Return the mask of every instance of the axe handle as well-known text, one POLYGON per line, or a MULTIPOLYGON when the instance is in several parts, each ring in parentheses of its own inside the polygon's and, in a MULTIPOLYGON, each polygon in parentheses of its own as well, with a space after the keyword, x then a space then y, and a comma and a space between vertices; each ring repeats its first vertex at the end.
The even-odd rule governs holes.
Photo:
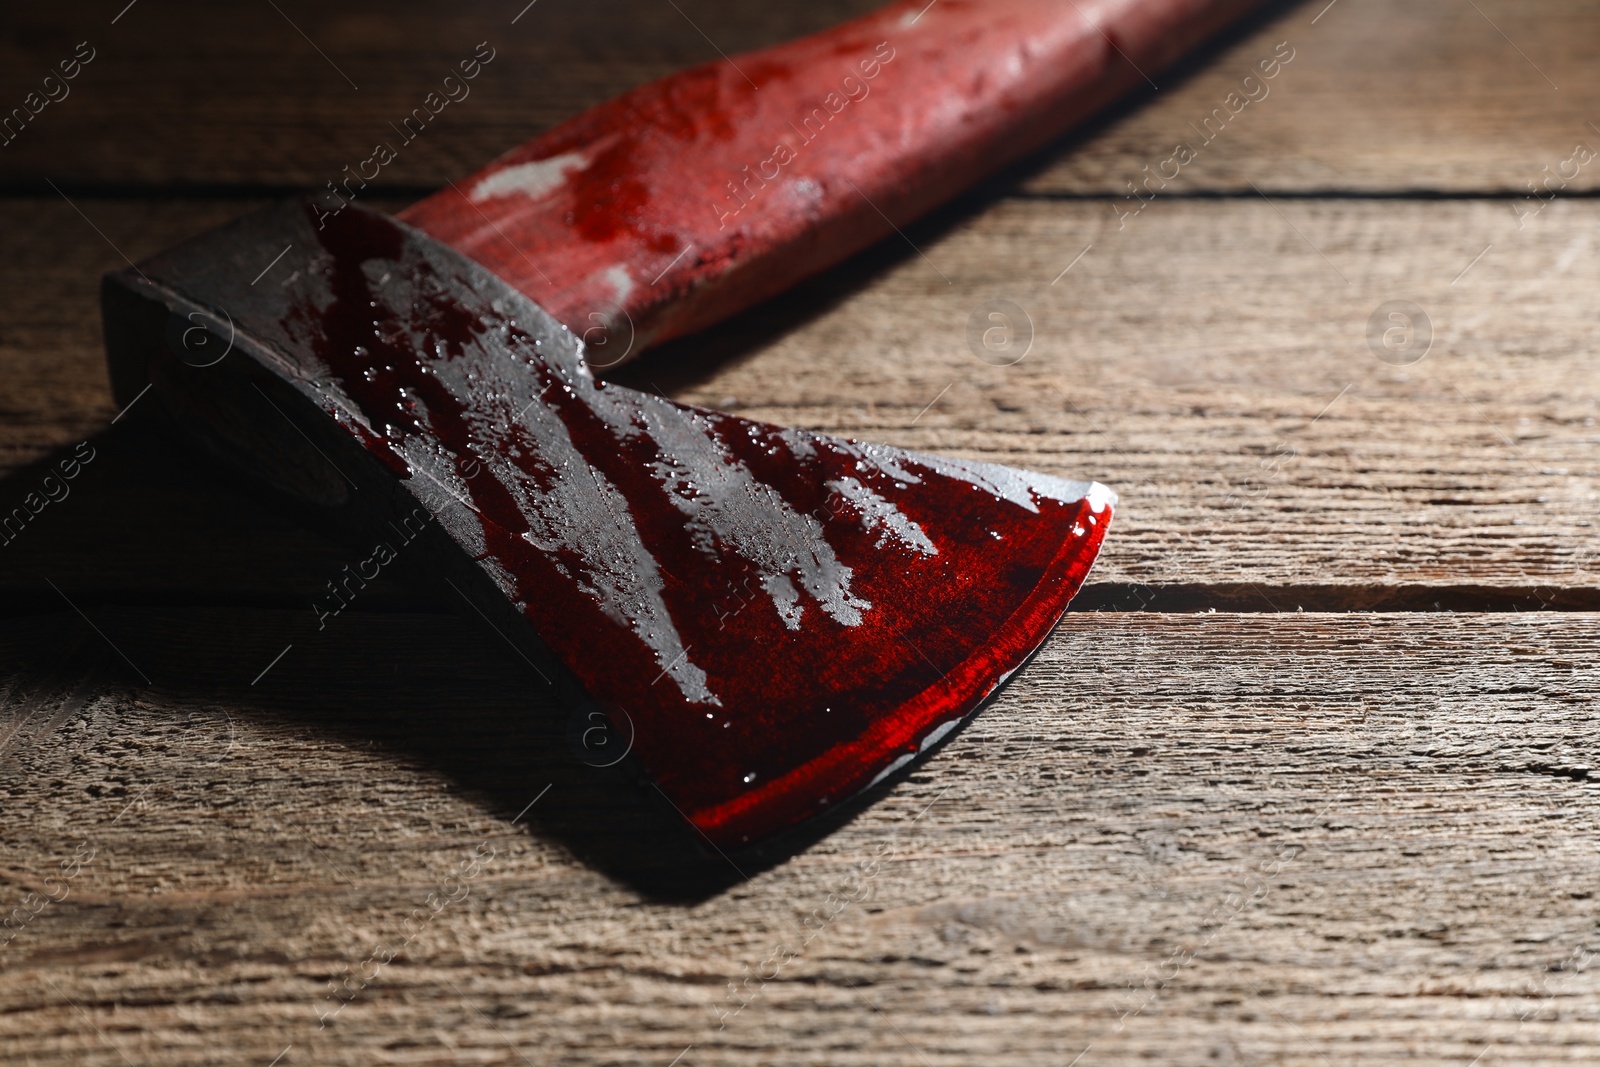
POLYGON ((403 220, 484 264, 589 342, 591 364, 605 368, 652 345, 722 320, 855 253, 1090 115, 1255 4, 1247 0, 907 0, 810 37, 693 68, 624 93, 559 125, 401 213, 403 220))

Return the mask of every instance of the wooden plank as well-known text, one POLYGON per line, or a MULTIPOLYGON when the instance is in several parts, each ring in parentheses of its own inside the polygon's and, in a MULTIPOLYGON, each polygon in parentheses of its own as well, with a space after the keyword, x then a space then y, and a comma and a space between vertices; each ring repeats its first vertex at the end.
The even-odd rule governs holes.
POLYGON ((74 615, 0 627, 9 695, 4 779, 8 808, 0 886, 11 910, 30 892, 66 891, 18 926, 0 950, 0 1034, 14 1059, 35 1064, 206 1063, 671 1063, 964 1064, 982 1056, 1029 1064, 1191 1063, 1590 1062, 1600 1039, 1592 950, 1599 804, 1593 780, 1596 618, 1586 615, 1073 615, 996 702, 925 767, 822 841, 731 890, 665 901, 572 858, 608 830, 530 704, 526 668, 469 629, 443 617, 346 615, 249 685, 294 620, 274 611, 103 612, 94 621, 153 683, 147 686, 74 615), (11 732, 22 707, 38 720, 20 748, 11 732), (101 663, 90 687, 69 698, 86 658, 101 663))
MULTIPOLYGON (((628 384, 768 420, 1104 480, 1124 495, 1088 604, 1247 608, 1595 606, 1596 371, 1588 310, 1600 273, 1586 236, 1600 208, 1586 201, 1557 202, 1519 231, 1511 214, 1487 202, 1265 201, 1156 201, 1121 228, 1107 203, 1013 199, 947 215, 908 233, 926 256, 887 246, 723 328, 661 352, 620 375, 628 384), (1376 357, 1366 338, 1372 312, 1389 299, 1411 299, 1431 310, 1434 346, 1416 365, 1396 367, 1376 357), (987 300, 1017 304, 1034 323, 1033 348, 1015 366, 989 366, 967 344, 968 323, 987 300)), ((338 570, 341 550, 193 458, 144 440, 115 434, 94 444, 107 457, 37 529, 0 552, 0 577, 14 596, 60 606, 40 575, 110 598, 237 594, 250 604, 299 603, 338 570)), ((4 388, 13 413, 1 437, 12 473, 0 486, 8 510, 40 487, 43 457, 69 450, 115 417, 103 375, 94 286, 98 272, 122 262, 110 243, 138 257, 247 208, 246 202, 163 203, 83 201, 92 224, 63 202, 0 205, 17 251, 0 266, 4 388)))
MULTIPOLYGON (((49 5, 16 12, 17 31, 0 46, 0 98, 12 107, 85 37, 99 50, 64 102, 48 105, 22 137, 3 149, 6 180, 20 184, 271 184, 318 188, 361 159, 481 40, 498 50, 468 99, 450 107, 383 172, 381 183, 436 188, 585 107, 672 70, 817 29, 876 6, 873 0, 840 0, 800 5, 744 5, 709 1, 600 7, 571 0, 544 0, 511 25, 521 5, 441 11, 436 5, 349 3, 327 8, 297 3, 229 9, 190 1, 138 5, 112 26, 99 5, 49 5)), ((1122 110, 1086 138, 1054 147, 1009 181, 1038 192, 1115 195, 1168 157, 1246 76, 1287 40, 1295 58, 1183 169, 1177 186, 1189 191, 1309 190, 1514 192, 1558 169, 1579 140, 1600 149, 1600 75, 1586 49, 1600 31, 1600 11, 1581 0, 1463 4, 1453 0, 1321 0, 1269 6, 1267 13, 1122 110)), ((1599 169, 1579 167, 1567 190, 1593 190, 1599 169)))
POLYGON ((1315 0, 1269 8, 1269 18, 1188 66, 1181 74, 1121 111, 1084 142, 1049 154, 1022 187, 1043 193, 1128 195, 1127 182, 1143 185, 1146 167, 1159 174, 1179 143, 1195 149, 1194 161, 1165 168, 1173 191, 1253 193, 1252 185, 1269 191, 1395 193, 1427 192, 1528 194, 1528 184, 1555 174, 1551 191, 1570 192, 1597 188, 1595 162, 1561 168, 1578 142, 1600 151, 1600 73, 1584 58, 1582 44, 1600 31, 1600 10, 1579 0, 1463 5, 1447 0, 1315 0), (1271 80, 1243 83, 1285 43, 1293 57, 1271 80))
POLYGON ((1271 607, 1247 585, 1287 590, 1277 608, 1370 606, 1369 590, 1501 588, 1534 608, 1545 591, 1594 589, 1596 375, 1588 299, 1600 277, 1586 234, 1595 211, 1589 201, 1558 202, 1523 227, 1500 205, 1488 202, 1268 201, 1253 199, 1156 201, 1122 225, 1107 203, 1008 200, 907 231, 921 253, 889 248, 717 333, 656 354, 623 379, 768 420, 1100 479, 1124 495, 1096 579, 1123 585, 1232 587, 1225 602, 1271 607), (1416 301, 1431 319, 1432 349, 1408 367, 1389 363, 1419 355, 1369 345, 1371 318, 1389 300, 1416 301), (977 358, 968 331, 996 300, 1011 301, 1033 327, 1032 348, 1012 367, 1024 344, 977 358))
POLYGON ((72 4, 17 12, 17 30, 0 49, 0 99, 17 102, 86 37, 99 51, 61 105, 47 105, 23 136, 5 148, 8 178, 18 183, 218 184, 321 186, 371 154, 375 140, 397 141, 393 128, 485 41, 495 56, 470 85, 468 96, 447 108, 384 169, 382 184, 432 187, 463 175, 556 122, 635 85, 689 66, 812 32, 878 6, 870 0, 830 0, 802 5, 749 5, 687 0, 677 5, 634 3, 620 9, 566 0, 443 9, 423 3, 352 2, 333 6, 294 2, 224 10, 195 0, 135 6, 112 27, 100 5, 72 4))

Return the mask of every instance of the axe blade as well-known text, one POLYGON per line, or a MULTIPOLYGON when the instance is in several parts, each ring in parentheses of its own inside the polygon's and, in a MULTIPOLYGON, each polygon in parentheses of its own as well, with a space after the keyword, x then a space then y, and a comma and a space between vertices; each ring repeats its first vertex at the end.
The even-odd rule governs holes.
POLYGON ((418 551, 558 688, 567 701, 595 701, 661 793, 718 848, 745 846, 825 812, 908 764, 973 712, 1042 642, 1086 577, 1112 514, 1113 495, 1103 486, 763 424, 594 380, 583 361, 581 341, 521 293, 459 252, 387 216, 352 207, 318 227, 303 203, 262 211, 107 278, 103 293, 113 383, 123 404, 151 386, 152 401, 208 445, 275 484, 334 509, 399 552, 418 551))

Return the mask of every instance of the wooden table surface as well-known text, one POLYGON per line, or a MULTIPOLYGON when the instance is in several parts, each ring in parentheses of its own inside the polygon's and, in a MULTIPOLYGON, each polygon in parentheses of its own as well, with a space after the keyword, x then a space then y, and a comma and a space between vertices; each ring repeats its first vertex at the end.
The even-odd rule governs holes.
POLYGON ((681 876, 677 840, 619 780, 574 763, 528 669, 493 638, 396 572, 320 632, 309 603, 351 550, 182 448, 114 420, 99 336, 98 275, 270 200, 336 178, 481 40, 498 59, 389 169, 369 202, 394 209, 590 103, 679 67, 820 28, 871 5, 867 0, 769 6, 718 0, 433 4, 99 0, 8 9, 0 49, 0 105, 9 110, 85 40, 95 56, 0 155, 0 507, 9 513, 67 456, 94 458, 0 554, 0 1060, 22 1064, 1191 1064, 1594 1063, 1600 1050, 1600 790, 1595 739, 1599 362, 1594 358, 1600 175, 1600 4, 1565 0, 1340 0, 1277 4, 1138 97, 930 219, 792 294, 622 372, 627 383, 768 420, 1108 482, 1123 501, 1093 581, 1032 665, 940 755, 830 832, 742 869, 681 876), (1125 184, 1162 160, 1282 41, 1294 55, 1271 85, 1136 215, 1125 184), (964 339, 973 309, 998 298, 1024 308, 1034 336, 1025 358, 1005 368, 979 360, 964 339), (1369 344, 1375 312, 1392 300, 1422 308, 1408 350, 1369 344))

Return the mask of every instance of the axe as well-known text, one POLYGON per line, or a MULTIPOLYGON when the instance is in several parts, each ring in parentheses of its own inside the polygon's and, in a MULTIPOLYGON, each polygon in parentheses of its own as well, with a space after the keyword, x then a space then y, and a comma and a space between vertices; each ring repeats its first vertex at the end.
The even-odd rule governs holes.
POLYGON ((799 41, 704 65, 638 88, 562 124, 392 218, 336 196, 274 206, 106 277, 102 302, 111 378, 118 403, 183 430, 206 448, 379 542, 361 568, 380 568, 398 553, 425 552, 434 571, 588 720, 605 726, 654 787, 717 849, 742 847, 832 810, 927 752, 975 710, 1039 646, 1084 581, 1112 516, 1113 494, 1096 484, 766 425, 603 382, 592 373, 665 340, 704 328, 838 262, 1083 119, 1251 6, 1243 0, 912 0, 799 41))

